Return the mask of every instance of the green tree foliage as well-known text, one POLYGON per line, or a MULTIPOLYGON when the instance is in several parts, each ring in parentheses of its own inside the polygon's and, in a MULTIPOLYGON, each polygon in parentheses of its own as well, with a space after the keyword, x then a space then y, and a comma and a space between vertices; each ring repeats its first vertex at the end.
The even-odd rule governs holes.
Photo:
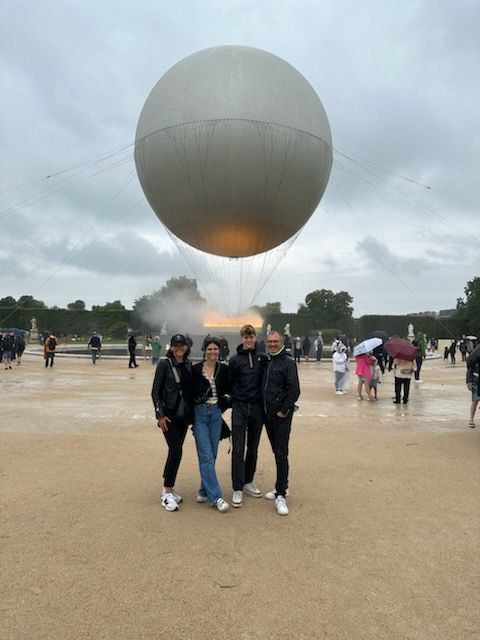
POLYGON ((47 305, 43 301, 37 300, 31 295, 24 295, 19 298, 17 302, 17 306, 26 308, 47 309, 47 305))
POLYGON ((324 289, 316 290, 308 294, 305 299, 305 305, 299 305, 299 314, 308 314, 312 316, 315 326, 319 328, 326 327, 337 327, 344 330, 348 329, 352 319, 353 310, 352 305, 353 299, 347 292, 343 291, 336 293, 330 290, 324 289))
POLYGON ((464 298, 457 299, 457 321, 460 334, 465 335, 473 334, 480 337, 480 277, 474 277, 473 280, 469 281, 464 289, 465 293, 464 298))
POLYGON ((276 301, 278 302, 267 302, 264 306, 260 308, 262 315, 271 314, 277 314, 281 313, 281 302, 276 301))
POLYGON ((75 301, 67 304, 67 309, 71 311, 85 311, 86 307, 85 302, 79 299, 75 301))
POLYGON ((126 309, 123 305, 120 300, 117 300, 112 302, 108 302, 104 305, 92 305, 92 311, 101 312, 109 312, 122 311, 126 311, 126 309))
POLYGON ((17 303, 15 299, 11 296, 7 296, 5 297, 0 299, 0 307, 4 307, 11 308, 15 307, 17 303))

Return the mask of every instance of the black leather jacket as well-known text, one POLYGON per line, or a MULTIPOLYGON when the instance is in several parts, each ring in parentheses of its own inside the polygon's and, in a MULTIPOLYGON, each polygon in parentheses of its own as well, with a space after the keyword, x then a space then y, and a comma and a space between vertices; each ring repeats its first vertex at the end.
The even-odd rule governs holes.
POLYGON ((184 367, 178 365, 174 358, 167 357, 158 363, 156 370, 151 393, 157 419, 164 416, 173 417, 178 407, 180 399, 180 390, 190 412, 192 411, 193 398, 192 395, 192 367, 191 363, 187 358, 184 362, 184 367), (180 381, 180 385, 177 384, 172 370, 172 366, 176 367, 180 381))
POLYGON ((263 406, 266 416, 274 415, 279 411, 287 415, 293 412, 295 402, 298 398, 300 394, 300 388, 296 364, 286 352, 284 347, 280 352, 275 355, 270 355, 263 376, 262 386, 263 406))

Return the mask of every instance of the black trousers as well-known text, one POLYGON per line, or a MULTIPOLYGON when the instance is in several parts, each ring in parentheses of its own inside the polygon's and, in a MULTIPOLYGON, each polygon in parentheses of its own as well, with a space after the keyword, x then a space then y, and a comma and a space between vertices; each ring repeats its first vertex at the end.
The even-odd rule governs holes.
POLYGON ((132 367, 136 367, 136 356, 135 351, 129 351, 129 354, 130 358, 128 367, 130 368, 132 367))
POLYGON ((411 382, 410 378, 401 378, 395 377, 395 401, 400 404, 402 388, 403 386, 403 403, 405 404, 408 402, 410 386, 410 382, 411 382))
POLYGON ((416 364, 417 368, 414 374, 415 380, 419 380, 420 378, 420 373, 423 362, 423 357, 421 356, 417 356, 416 359, 416 364))
POLYGON ((292 414, 290 414, 285 418, 280 418, 277 416, 268 416, 265 423, 267 434, 275 457, 277 476, 275 488, 276 494, 284 496, 288 487, 288 479, 289 467, 288 454, 289 440, 291 428, 292 414))
POLYGON ((45 367, 48 367, 50 361, 50 367, 52 367, 54 362, 55 352, 46 352, 45 359, 45 367))
POLYGON ((164 485, 167 487, 174 487, 178 470, 182 457, 183 449, 183 445, 186 435, 189 426, 182 420, 173 419, 168 425, 168 431, 163 432, 168 446, 168 453, 163 475, 164 479, 164 485))
POLYGON ((258 454, 258 450, 263 424, 263 415, 262 406, 248 403, 235 403, 232 409, 232 467, 231 471, 232 479, 232 486, 234 491, 242 490, 244 485, 252 482, 256 471, 258 454))

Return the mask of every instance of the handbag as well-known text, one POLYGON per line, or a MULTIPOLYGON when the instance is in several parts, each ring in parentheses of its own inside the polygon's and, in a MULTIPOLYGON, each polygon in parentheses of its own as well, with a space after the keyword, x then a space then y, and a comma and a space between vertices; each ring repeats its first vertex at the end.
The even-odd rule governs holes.
POLYGON ((226 439, 231 437, 231 430, 226 422, 222 417, 221 431, 220 440, 226 439))

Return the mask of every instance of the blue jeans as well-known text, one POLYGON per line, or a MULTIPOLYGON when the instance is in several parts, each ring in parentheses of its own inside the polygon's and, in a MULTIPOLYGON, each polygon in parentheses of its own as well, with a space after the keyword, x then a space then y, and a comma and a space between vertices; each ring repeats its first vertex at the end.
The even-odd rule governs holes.
POLYGON ((206 496, 210 504, 214 505, 218 499, 222 497, 222 492, 217 477, 215 469, 215 464, 221 432, 221 411, 218 405, 199 404, 194 406, 194 418, 193 433, 195 438, 201 479, 201 483, 199 495, 206 496))

